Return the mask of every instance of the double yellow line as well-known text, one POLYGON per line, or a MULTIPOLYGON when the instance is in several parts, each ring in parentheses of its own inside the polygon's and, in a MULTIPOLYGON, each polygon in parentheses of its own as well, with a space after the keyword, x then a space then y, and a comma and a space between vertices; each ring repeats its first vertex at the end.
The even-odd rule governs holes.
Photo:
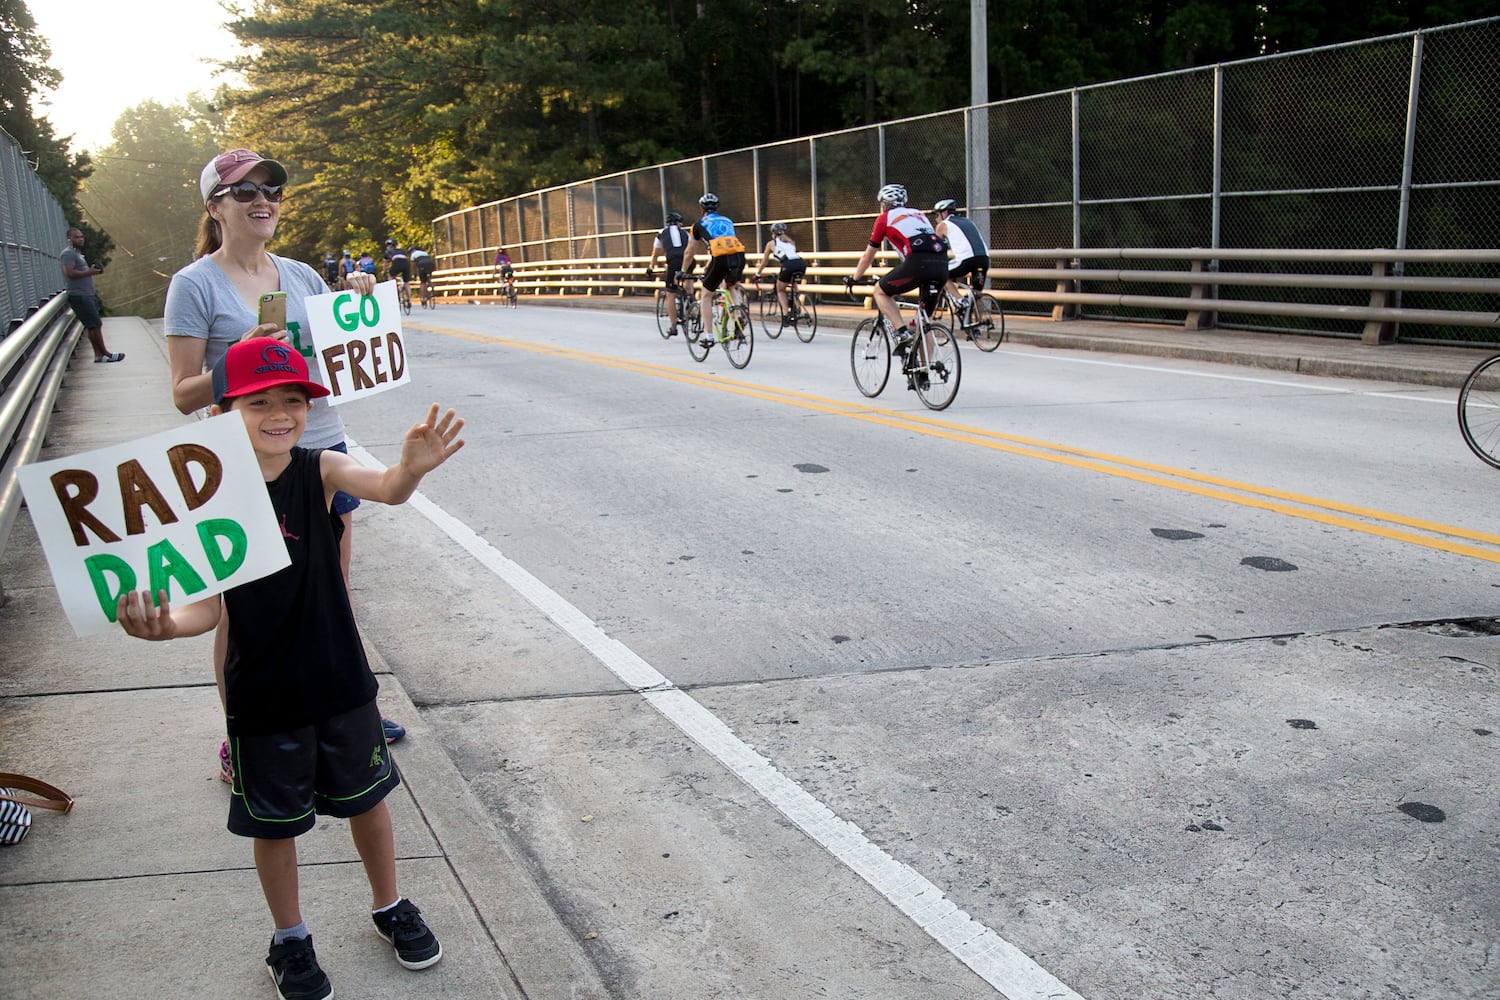
POLYGON ((1500 563, 1500 536, 1406 516, 1278 490, 1035 439, 973 428, 923 414, 905 414, 799 392, 744 384, 725 377, 585 351, 425 324, 423 330, 450 337, 610 367, 836 416, 899 428, 936 438, 1081 469, 1190 494, 1494 563, 1500 563))

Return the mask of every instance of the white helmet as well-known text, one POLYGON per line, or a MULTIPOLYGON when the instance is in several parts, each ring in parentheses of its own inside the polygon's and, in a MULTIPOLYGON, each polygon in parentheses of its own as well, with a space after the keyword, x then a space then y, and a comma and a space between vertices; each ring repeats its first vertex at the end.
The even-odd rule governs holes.
POLYGON ((700 197, 699 202, 701 207, 710 211, 714 211, 718 208, 719 202, 718 196, 710 192, 700 197))
POLYGON ((893 208, 905 206, 907 201, 907 192, 904 186, 892 183, 882 186, 877 193, 877 200, 893 208))

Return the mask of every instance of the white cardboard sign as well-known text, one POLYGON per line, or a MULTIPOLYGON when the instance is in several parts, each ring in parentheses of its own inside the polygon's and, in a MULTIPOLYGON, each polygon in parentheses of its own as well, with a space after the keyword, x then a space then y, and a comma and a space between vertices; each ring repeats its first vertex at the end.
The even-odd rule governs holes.
POLYGON ((354 292, 336 292, 310 297, 305 300, 314 346, 314 356, 324 384, 332 393, 326 400, 334 406, 375 395, 411 382, 403 339, 400 308, 394 280, 376 284, 373 296, 362 296, 354 292))
POLYGON ((84 638, 115 626, 118 596, 132 590, 167 591, 171 604, 192 602, 271 574, 291 564, 254 452, 240 415, 232 412, 130 442, 19 468, 18 478, 63 607, 77 635, 84 638))

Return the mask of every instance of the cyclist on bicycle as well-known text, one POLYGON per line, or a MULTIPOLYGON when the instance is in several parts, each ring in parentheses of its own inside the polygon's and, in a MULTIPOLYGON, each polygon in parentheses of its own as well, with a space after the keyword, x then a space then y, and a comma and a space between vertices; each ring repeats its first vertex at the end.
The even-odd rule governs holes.
POLYGON ((701 313, 706 328, 712 314, 712 298, 722 283, 736 305, 744 305, 744 300, 739 288, 746 262, 744 245, 735 234, 733 221, 718 212, 719 202, 717 195, 710 192, 700 197, 701 217, 692 227, 691 238, 684 252, 684 272, 690 271, 697 253, 707 248, 711 258, 702 275, 699 296, 701 313))
POLYGON ((807 262, 799 255, 796 245, 788 238, 788 228, 785 223, 777 222, 772 227, 772 238, 764 247, 762 260, 755 276, 758 281, 773 257, 781 263, 776 279, 776 293, 782 309, 782 325, 794 313, 795 303, 789 304, 787 290, 793 280, 799 280, 806 274, 807 262))
POLYGON ((340 261, 330 252, 326 252, 323 264, 323 275, 325 283, 331 290, 338 290, 341 276, 340 261))
POLYGON ((904 326, 895 297, 913 288, 922 287, 922 306, 930 314, 936 306, 936 296, 927 294, 926 285, 940 287, 947 277, 947 244, 935 231, 921 211, 906 206, 907 192, 903 185, 893 183, 882 186, 877 193, 877 200, 882 209, 875 221, 869 244, 851 276, 844 279, 847 285, 858 281, 870 267, 883 241, 889 241, 902 260, 874 285, 874 297, 878 308, 889 324, 899 350, 915 337, 914 329, 904 326))
POLYGON ((410 262, 407 252, 399 246, 394 238, 387 238, 385 242, 384 255, 386 263, 388 279, 398 279, 404 284, 409 281, 410 271, 410 262))
POLYGON ((366 252, 362 254, 356 263, 357 269, 373 276, 376 274, 376 264, 372 255, 366 252))
POLYGON ((510 279, 513 275, 512 259, 504 247, 497 248, 494 264, 496 279, 510 279))
POLYGON ((348 276, 356 270, 356 264, 349 250, 345 249, 339 262, 339 288, 347 287, 347 282, 348 276))
POLYGON ((430 296, 432 292, 431 278, 435 268, 435 261, 433 257, 421 248, 414 246, 407 249, 408 258, 416 269, 423 296, 430 296))
POLYGON ((654 265, 659 254, 663 257, 665 266, 664 284, 667 294, 666 305, 671 335, 676 335, 678 323, 676 293, 678 289, 678 272, 682 269, 684 254, 690 238, 682 226, 682 215, 674 211, 666 214, 664 228, 658 233, 653 243, 653 250, 647 266, 647 278, 652 277, 654 265))
POLYGON ((987 245, 975 224, 960 213, 953 199, 945 199, 936 204, 933 211, 939 220, 935 228, 936 233, 948 242, 952 254, 948 274, 948 287, 956 302, 963 303, 965 308, 973 301, 962 289, 957 282, 967 276, 969 286, 975 295, 983 291, 990 262, 987 245))

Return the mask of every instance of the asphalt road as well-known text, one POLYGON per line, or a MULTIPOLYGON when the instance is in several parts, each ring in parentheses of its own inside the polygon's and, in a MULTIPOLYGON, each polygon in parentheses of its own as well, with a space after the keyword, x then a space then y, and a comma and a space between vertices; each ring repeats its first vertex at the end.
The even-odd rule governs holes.
POLYGON ((512 834, 557 913, 586 945, 612 994, 624 997, 939 997, 1492 998, 1500 995, 1500 706, 1496 693, 1500 518, 1491 502, 1495 473, 1469 456, 1452 422, 1453 390, 1004 345, 994 356, 966 350, 963 385, 951 410, 931 414, 897 383, 866 401, 850 381, 847 331, 823 330, 812 344, 761 341, 743 373, 717 353, 695 365, 679 340, 661 341, 649 315, 472 305, 412 316, 407 340, 414 385, 344 409, 355 452, 394 462, 400 435, 435 399, 465 416, 467 448, 423 484, 420 502, 357 515, 353 580, 360 623, 496 822, 512 834))

